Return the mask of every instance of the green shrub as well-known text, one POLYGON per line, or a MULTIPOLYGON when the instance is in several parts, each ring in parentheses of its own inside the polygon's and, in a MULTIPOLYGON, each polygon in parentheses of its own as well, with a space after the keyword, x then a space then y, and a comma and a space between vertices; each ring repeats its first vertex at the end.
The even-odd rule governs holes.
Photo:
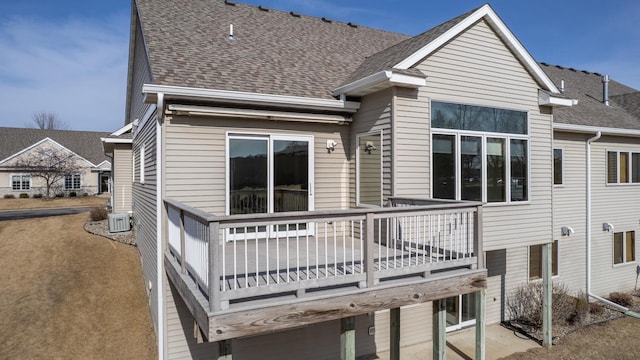
POLYGON ((78 194, 74 191, 73 191, 69 193, 69 197, 76 197, 77 195, 78 194))
POLYGON ((20 193, 19 196, 19 198, 23 199, 28 198, 29 198, 29 194, 27 193, 20 193))
POLYGON ((90 217, 92 221, 99 221, 107 219, 108 215, 108 211, 105 206, 95 205, 97 206, 93 206, 90 210, 90 217))
POLYGON ((66 195, 63 193, 56 193, 55 196, 57 198, 62 198, 66 195))
POLYGON ((39 193, 35 194, 33 196, 34 199, 39 199, 43 197, 43 195, 39 193))
POLYGON ((2 197, 5 199, 15 199, 15 195, 13 194, 6 194, 2 197))

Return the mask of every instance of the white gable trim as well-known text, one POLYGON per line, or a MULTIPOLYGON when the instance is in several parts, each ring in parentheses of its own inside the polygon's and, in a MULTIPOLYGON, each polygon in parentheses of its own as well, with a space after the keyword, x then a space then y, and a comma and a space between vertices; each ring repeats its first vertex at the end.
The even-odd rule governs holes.
POLYGON ((91 167, 95 167, 95 164, 94 164, 88 160, 72 151, 54 140, 48 137, 43 139, 20 151, 0 161, 0 165, 1 164, 29 151, 45 142, 50 142, 55 145, 59 147, 63 150, 69 152, 69 153, 90 165, 91 167))
POLYGON ((553 129, 559 131, 594 134, 600 132, 604 135, 613 135, 627 137, 640 137, 640 130, 619 128, 599 127, 595 126, 579 125, 559 123, 553 123, 553 129))
POLYGON ((475 12, 437 38, 392 67, 405 70, 410 68, 451 40, 469 28, 484 17, 487 20, 505 43, 514 53, 516 57, 520 60, 538 82, 543 85, 545 89, 554 93, 560 93, 555 85, 544 72, 533 58, 506 25, 487 3, 475 12))
POLYGON ((121 128, 110 134, 110 136, 120 136, 125 133, 131 130, 132 128, 132 123, 130 122, 121 128))
POLYGON ((555 107, 558 106, 568 106, 566 107, 574 106, 578 104, 578 99, 570 99, 558 97, 554 96, 543 91, 539 91, 539 105, 543 105, 555 107))
POLYGON ((388 87, 395 86, 414 88, 418 88, 426 85, 426 79, 422 76, 417 76, 405 74, 394 73, 391 71, 381 71, 338 88, 333 91, 332 95, 336 96, 344 94, 354 96, 363 96, 388 87))

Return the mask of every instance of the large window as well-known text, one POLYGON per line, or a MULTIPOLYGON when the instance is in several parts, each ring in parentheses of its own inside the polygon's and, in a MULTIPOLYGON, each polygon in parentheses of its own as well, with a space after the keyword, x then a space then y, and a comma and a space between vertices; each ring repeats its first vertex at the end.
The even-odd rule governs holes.
POLYGON ((526 112, 438 102, 432 101, 432 193, 434 198, 479 201, 494 203, 502 203, 528 201, 528 181, 529 177, 528 160, 528 120, 526 112))
POLYGON ((612 184, 640 183, 640 153, 636 153, 625 151, 607 151, 607 183, 612 184))
POLYGON ((613 260, 614 264, 620 264, 627 263, 635 261, 635 231, 630 231, 626 232, 620 232, 614 233, 614 251, 613 249, 614 258, 613 260))
POLYGON ((16 191, 25 190, 30 190, 31 186, 31 175, 29 174, 13 174, 15 175, 11 175, 11 182, 12 190, 16 191))
MULTIPOLYGON (((542 245, 533 245, 529 247, 529 279, 531 280, 542 279, 542 266, 543 268, 542 259, 542 245)), ((558 241, 554 239, 552 246, 552 276, 558 275, 558 241)))
POLYGON ((554 178, 554 185, 562 185, 563 183, 563 150, 561 149, 553 149, 553 153, 554 159, 553 166, 554 174, 553 172, 554 178))
POLYGON ((79 190, 81 187, 81 175, 79 174, 66 174, 64 178, 64 189, 67 190, 79 190))
POLYGON ((357 199, 358 205, 365 205, 382 206, 382 137, 381 133, 370 133, 368 134, 361 134, 357 136, 357 199))

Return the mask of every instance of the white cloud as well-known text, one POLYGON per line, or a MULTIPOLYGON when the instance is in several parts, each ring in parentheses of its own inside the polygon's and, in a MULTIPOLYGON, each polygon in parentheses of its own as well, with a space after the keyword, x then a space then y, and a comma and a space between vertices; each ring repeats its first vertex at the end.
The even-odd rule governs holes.
POLYGON ((0 24, 0 61, 3 65, 0 69, 0 92, 3 103, 0 107, 0 126, 22 127, 29 123, 33 114, 41 111, 54 112, 75 130, 91 130, 112 131, 122 126, 124 119, 124 108, 126 85, 129 22, 127 16, 122 14, 103 21, 70 19, 63 21, 52 21, 23 17, 13 17, 0 24))

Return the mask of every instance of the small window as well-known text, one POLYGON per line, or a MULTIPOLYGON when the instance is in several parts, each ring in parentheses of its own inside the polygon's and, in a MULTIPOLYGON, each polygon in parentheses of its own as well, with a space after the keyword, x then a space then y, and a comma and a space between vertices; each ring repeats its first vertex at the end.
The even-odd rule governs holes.
MULTIPOLYGON (((529 247, 529 279, 531 280, 542 279, 542 245, 533 245, 529 247)), ((552 276, 558 276, 558 240, 554 240, 552 246, 552 276)))
POLYGON ((31 175, 29 174, 16 174, 11 176, 11 184, 12 190, 16 191, 25 190, 30 190, 31 186, 31 175))
POLYGON ((553 166, 554 174, 553 172, 554 178, 554 185, 562 185, 563 183, 563 150, 561 149, 553 149, 553 153, 554 159, 553 166))
POLYGON ((629 231, 627 232, 620 232, 614 233, 614 249, 613 253, 614 255, 614 264, 620 264, 627 263, 635 261, 635 231, 629 231))
POLYGON ((140 150, 139 171, 140 175, 140 183, 144 183, 145 179, 145 149, 144 145, 143 145, 140 150))
POLYGON ((81 187, 81 175, 79 174, 67 174, 69 175, 65 175, 64 182, 64 189, 67 190, 79 190, 81 187))
POLYGON ((381 133, 374 133, 372 134, 361 134, 357 136, 357 199, 358 205, 363 205, 382 206, 382 137, 381 133))

